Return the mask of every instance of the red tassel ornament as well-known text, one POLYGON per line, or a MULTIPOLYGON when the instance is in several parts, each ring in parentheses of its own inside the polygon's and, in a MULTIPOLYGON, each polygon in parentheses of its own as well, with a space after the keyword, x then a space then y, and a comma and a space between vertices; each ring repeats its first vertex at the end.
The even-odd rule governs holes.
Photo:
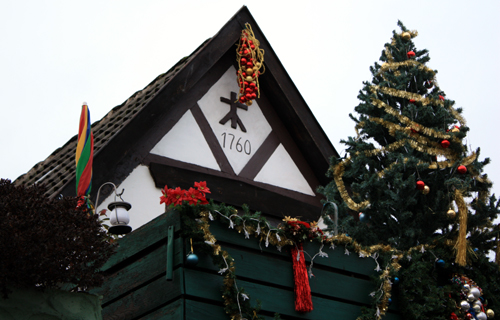
POLYGON ((291 251, 293 264, 293 269, 295 288, 294 287, 295 295, 295 310, 298 312, 309 312, 313 310, 313 306, 311 297, 311 293, 307 271, 303 251, 303 244, 298 242, 297 246, 292 247, 291 251))

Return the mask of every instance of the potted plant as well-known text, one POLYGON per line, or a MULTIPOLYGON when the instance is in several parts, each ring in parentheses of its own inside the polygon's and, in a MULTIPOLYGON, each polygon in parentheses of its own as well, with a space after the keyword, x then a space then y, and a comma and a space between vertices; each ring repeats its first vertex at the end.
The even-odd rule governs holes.
POLYGON ((0 318, 5 319, 29 318, 34 315, 68 319, 100 319, 100 304, 97 296, 79 293, 102 284, 103 278, 99 270, 112 254, 114 250, 111 239, 102 225, 97 214, 85 206, 78 205, 78 199, 74 197, 62 197, 58 199, 51 199, 46 196, 44 188, 36 185, 28 187, 15 185, 9 180, 0 179, 0 290, 3 296, 0 300, 0 318))

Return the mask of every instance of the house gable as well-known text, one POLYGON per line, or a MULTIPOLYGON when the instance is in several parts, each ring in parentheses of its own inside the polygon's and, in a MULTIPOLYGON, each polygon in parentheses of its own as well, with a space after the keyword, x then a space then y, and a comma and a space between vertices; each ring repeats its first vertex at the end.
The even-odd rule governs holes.
MULTIPOLYGON (((159 203, 160 190, 163 186, 188 188, 196 181, 206 181, 212 190, 211 199, 236 206, 246 203, 253 209, 280 218, 286 215, 300 216, 306 219, 317 219, 320 212, 320 196, 314 192, 318 186, 328 183, 325 176, 329 157, 338 155, 297 90, 246 7, 243 7, 219 32, 183 61, 169 78, 146 88, 115 109, 98 123, 93 125, 93 130, 105 119, 107 131, 94 131, 97 147, 95 151, 93 185, 98 186, 110 181, 120 186, 128 184, 138 176, 130 174, 139 168, 148 167, 156 189, 159 203), (266 73, 260 77, 261 97, 245 110, 236 104, 234 96, 239 89, 236 82, 236 43, 246 22, 250 23, 265 52, 266 73), (113 126, 132 103, 136 106, 126 123, 113 130, 113 126), (108 137, 104 144, 100 139, 108 137)), ((74 171, 64 176, 64 184, 56 190, 65 195, 74 195, 74 171)), ((157 212, 141 212, 142 205, 133 204, 131 216, 138 214, 148 216, 150 220, 163 212, 160 207, 157 212)), ((100 208, 112 199, 111 190, 103 188, 100 195, 104 199, 100 208)), ((66 151, 62 154, 55 154, 54 158, 67 157, 75 151, 66 151)), ((98 187, 93 188, 91 198, 96 199, 98 187)), ((69 150, 74 143, 70 140, 65 148, 69 150)), ((46 160, 44 164, 50 167, 55 162, 46 160)), ((130 190, 125 190, 125 201, 130 190)))

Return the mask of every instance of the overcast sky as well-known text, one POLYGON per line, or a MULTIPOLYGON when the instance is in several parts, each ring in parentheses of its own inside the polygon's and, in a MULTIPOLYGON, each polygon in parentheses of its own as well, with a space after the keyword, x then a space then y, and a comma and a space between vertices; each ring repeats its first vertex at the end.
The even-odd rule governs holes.
POLYGON ((357 96, 363 81, 372 79, 369 69, 379 58, 384 46, 390 39, 399 19, 410 29, 419 31, 419 36, 414 41, 418 49, 428 49, 430 53, 429 67, 438 70, 437 80, 449 99, 455 100, 458 107, 462 107, 470 130, 467 141, 473 150, 481 146, 481 158, 490 157, 492 161, 485 171, 494 183, 500 184, 500 153, 496 139, 500 112, 499 91, 500 55, 500 1, 310 1, 308 5, 301 1, 196 1, 16 1, 2 0, 0 4, 0 91, 2 100, 0 135, 0 177, 14 180, 50 154, 77 133, 81 103, 88 101, 92 121, 96 121, 172 66, 181 58, 188 55, 205 40, 214 35, 245 4, 249 9, 300 92, 337 150, 342 155, 344 149, 339 140, 355 135, 354 126, 348 115, 358 103, 357 96))

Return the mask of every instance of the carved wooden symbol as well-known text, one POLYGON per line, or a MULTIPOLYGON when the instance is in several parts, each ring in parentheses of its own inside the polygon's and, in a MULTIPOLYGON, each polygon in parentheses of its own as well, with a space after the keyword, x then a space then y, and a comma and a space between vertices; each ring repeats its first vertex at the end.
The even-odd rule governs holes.
POLYGON ((220 97, 221 102, 222 102, 226 103, 230 105, 230 110, 219 122, 220 124, 224 124, 228 121, 231 120, 231 128, 236 129, 238 124, 243 132, 246 132, 246 129, 241 120, 238 116, 237 113, 237 108, 242 108, 240 109, 248 110, 248 106, 237 101, 237 93, 233 92, 231 92, 231 98, 229 99, 222 97, 220 97))

